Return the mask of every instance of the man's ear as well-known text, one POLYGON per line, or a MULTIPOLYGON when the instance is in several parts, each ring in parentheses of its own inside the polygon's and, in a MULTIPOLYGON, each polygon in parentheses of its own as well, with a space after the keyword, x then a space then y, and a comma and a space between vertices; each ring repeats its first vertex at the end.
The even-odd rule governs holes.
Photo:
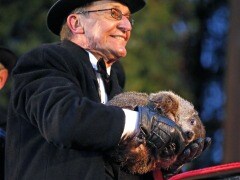
POLYGON ((67 19, 67 24, 71 31, 75 34, 83 34, 84 32, 84 28, 82 26, 81 21, 80 23, 78 16, 77 18, 77 14, 72 14, 68 16, 67 19))
POLYGON ((7 80, 8 76, 8 70, 7 69, 3 69, 1 70, 0 71, 0 88, 1 90, 4 86, 7 80))

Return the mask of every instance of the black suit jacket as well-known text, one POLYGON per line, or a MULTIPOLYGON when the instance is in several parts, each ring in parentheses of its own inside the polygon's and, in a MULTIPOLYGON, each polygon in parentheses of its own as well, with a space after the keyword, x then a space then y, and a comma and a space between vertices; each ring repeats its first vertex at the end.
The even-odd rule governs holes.
MULTIPOLYGON (((100 98, 98 92, 98 84, 96 78, 95 73, 89 60, 88 53, 70 41, 64 41, 57 44, 47 44, 33 50, 20 58, 13 72, 13 86, 9 109, 9 118, 7 124, 6 151, 6 162, 5 164, 6 180, 78 180, 87 179, 91 180, 96 179, 100 180, 107 179, 138 179, 143 177, 127 175, 126 173, 119 172, 119 167, 105 162, 103 158, 103 154, 118 144, 124 127, 125 119, 125 115, 121 108, 104 105, 100 103, 100 98)), ((112 69, 111 76, 112 85, 110 98, 122 91, 118 83, 116 74, 112 69)))

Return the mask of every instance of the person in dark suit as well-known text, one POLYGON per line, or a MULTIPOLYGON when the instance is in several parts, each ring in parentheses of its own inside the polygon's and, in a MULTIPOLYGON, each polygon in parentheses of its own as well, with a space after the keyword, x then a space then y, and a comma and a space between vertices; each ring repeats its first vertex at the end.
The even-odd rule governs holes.
MULTIPOLYGON (((17 59, 17 57, 10 49, 0 46, 0 90, 3 89, 6 84, 8 79, 15 64, 17 59)), ((5 130, 6 122, 6 111, 1 108, 0 109, 0 128, 1 128, 5 130)))
MULTIPOLYGON (((3 47, 0 47, 0 90, 3 89, 7 82, 11 73, 12 69, 15 64, 16 63, 17 57, 12 51, 7 48, 3 47)), ((7 110, 4 108, 6 107, 0 107, 0 179, 4 179, 4 152, 5 146, 6 126, 7 110)))
MULTIPOLYGON (((152 174, 137 175, 129 174, 121 169, 119 165, 104 158, 106 154, 116 146, 123 139, 138 132, 156 148, 161 149, 172 144, 176 145, 176 153, 184 151, 183 140, 183 133, 177 125, 170 120, 162 117, 157 113, 153 112, 151 107, 146 106, 140 107, 135 111, 105 105, 106 102, 114 96, 122 92, 115 69, 111 69, 111 65, 127 54, 126 46, 132 30, 132 20, 131 15, 146 6, 144 0, 63 0, 58 0, 49 10, 47 18, 47 26, 52 32, 60 37, 61 41, 56 43, 46 44, 32 50, 21 57, 13 71, 13 86, 8 115, 6 145, 6 180, 20 179, 29 180, 76 180, 133 179, 153 179, 152 174)), ((200 142, 197 148, 186 148, 192 152, 186 159, 187 161, 203 150, 205 142, 200 142)))

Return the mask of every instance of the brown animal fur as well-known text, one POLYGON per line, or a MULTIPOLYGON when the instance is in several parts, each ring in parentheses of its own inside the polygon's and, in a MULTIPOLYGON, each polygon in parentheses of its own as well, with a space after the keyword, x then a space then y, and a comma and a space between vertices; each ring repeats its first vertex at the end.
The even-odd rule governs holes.
MULTIPOLYGON (((111 105, 133 110, 138 106, 143 106, 149 103, 153 103, 156 111, 174 121, 181 127, 184 133, 185 137, 185 144, 186 146, 191 142, 199 138, 205 138, 205 130, 203 125, 198 115, 198 112, 194 108, 194 107, 191 103, 170 91, 161 91, 157 93, 152 93, 149 95, 145 93, 131 92, 126 92, 118 95, 108 102, 108 105, 111 105)), ((119 144, 117 148, 111 153, 110 157, 115 160, 119 162, 123 168, 133 174, 141 174, 157 169, 161 168, 166 169, 170 168, 172 164, 176 161, 178 154, 168 153, 166 148, 161 152, 156 152, 143 140, 138 138, 136 134, 132 136, 124 138, 119 144)))

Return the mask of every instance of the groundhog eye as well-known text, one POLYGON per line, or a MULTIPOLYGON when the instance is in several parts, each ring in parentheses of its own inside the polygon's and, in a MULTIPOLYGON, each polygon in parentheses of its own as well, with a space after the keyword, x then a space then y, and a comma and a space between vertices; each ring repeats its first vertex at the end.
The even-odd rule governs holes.
POLYGON ((191 125, 195 125, 195 119, 191 119, 190 122, 191 125))

